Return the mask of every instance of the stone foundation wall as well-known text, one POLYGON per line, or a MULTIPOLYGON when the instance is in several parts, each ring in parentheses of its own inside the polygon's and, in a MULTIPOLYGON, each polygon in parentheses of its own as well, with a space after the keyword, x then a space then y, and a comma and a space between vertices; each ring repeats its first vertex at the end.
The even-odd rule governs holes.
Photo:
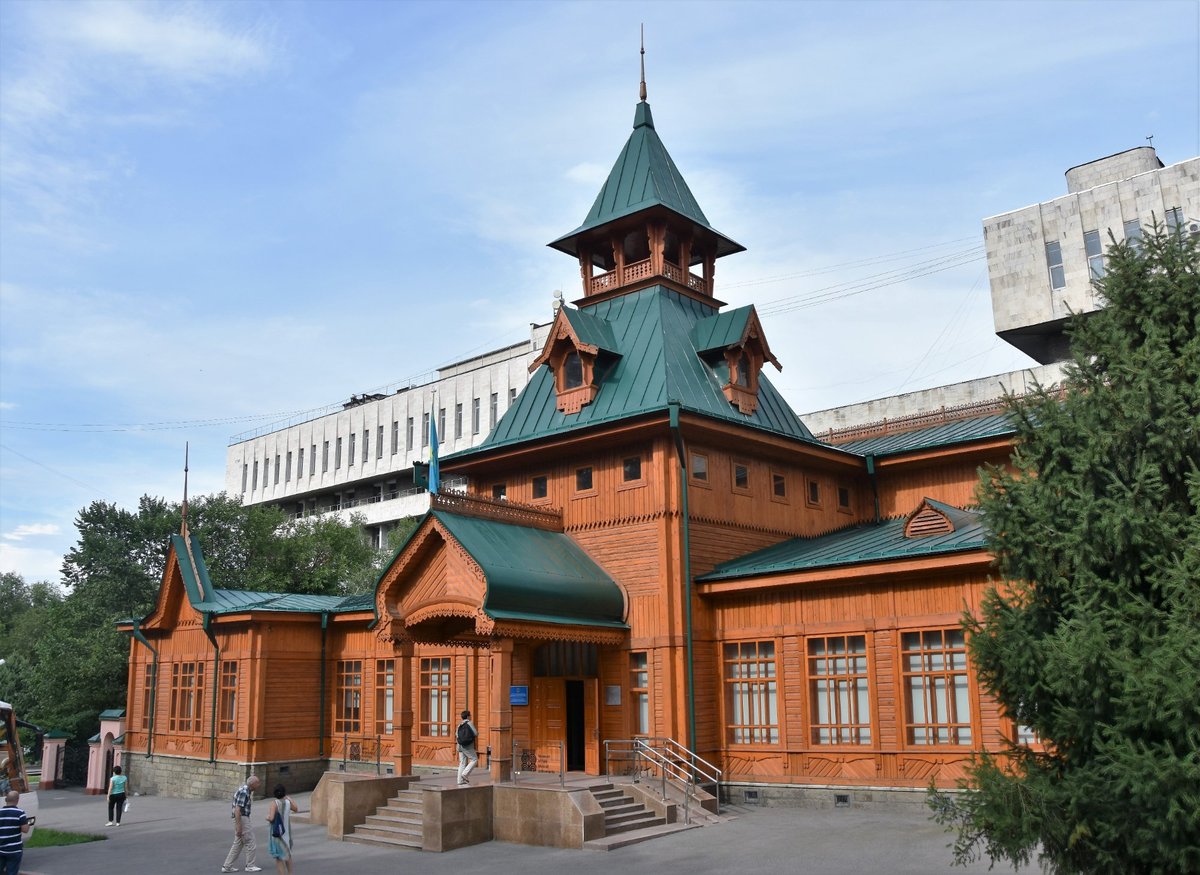
POLYGON ((849 807, 860 808, 917 808, 926 810, 926 790, 922 788, 905 788, 842 786, 814 786, 775 784, 728 784, 722 786, 722 800, 736 805, 772 807, 823 808, 849 807))
POLYGON ((275 784, 281 783, 291 792, 302 792, 314 789, 330 764, 326 759, 251 764, 221 761, 217 762, 156 754, 148 758, 143 755, 126 752, 123 761, 131 792, 143 795, 155 795, 180 799, 231 798, 236 789, 253 773, 261 780, 260 794, 269 795, 275 784))

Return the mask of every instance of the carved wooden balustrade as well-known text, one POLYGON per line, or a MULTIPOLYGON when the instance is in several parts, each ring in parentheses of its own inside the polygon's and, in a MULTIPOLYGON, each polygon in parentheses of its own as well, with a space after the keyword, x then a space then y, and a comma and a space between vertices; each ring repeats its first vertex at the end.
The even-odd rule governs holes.
POLYGON ((562 511, 542 506, 532 506, 505 500, 499 500, 459 493, 441 493, 431 495, 431 509, 442 510, 464 516, 470 516, 551 531, 563 532, 562 511))
MULTIPOLYGON (((629 283, 649 278, 654 276, 651 259, 646 259, 623 266, 623 277, 618 277, 618 270, 615 269, 586 279, 586 294, 593 295, 629 283)), ((674 282, 686 285, 689 289, 708 294, 712 293, 708 281, 703 277, 692 273, 669 261, 664 261, 661 275, 674 282)))

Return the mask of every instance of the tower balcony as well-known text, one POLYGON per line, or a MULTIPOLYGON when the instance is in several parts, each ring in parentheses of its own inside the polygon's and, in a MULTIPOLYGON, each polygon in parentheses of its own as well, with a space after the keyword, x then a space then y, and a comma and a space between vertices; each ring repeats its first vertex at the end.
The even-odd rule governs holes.
MULTIPOLYGON (((642 260, 623 265, 603 273, 585 277, 585 295, 590 296, 656 277, 651 257, 642 260)), ((683 286, 691 291, 710 296, 714 293, 711 279, 694 273, 668 260, 664 260, 661 271, 656 275, 683 286)))

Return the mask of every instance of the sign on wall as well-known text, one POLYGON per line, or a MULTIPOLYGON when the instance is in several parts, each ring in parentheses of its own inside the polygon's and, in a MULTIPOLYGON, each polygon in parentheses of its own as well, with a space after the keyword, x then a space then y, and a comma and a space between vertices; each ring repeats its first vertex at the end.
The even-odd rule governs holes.
POLYGON ((519 686, 510 686, 510 705, 517 706, 515 705, 528 706, 528 686, 523 685, 519 686))

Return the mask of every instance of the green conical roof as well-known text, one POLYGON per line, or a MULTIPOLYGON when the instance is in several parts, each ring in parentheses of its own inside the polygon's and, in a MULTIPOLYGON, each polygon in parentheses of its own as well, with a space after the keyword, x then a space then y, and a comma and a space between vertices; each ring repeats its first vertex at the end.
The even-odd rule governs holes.
POLYGON ((680 215, 717 238, 717 256, 743 251, 744 247, 713 229, 655 130, 649 103, 642 101, 637 105, 633 130, 582 225, 549 244, 553 248, 575 256, 578 237, 616 220, 654 207, 663 207, 680 215))

